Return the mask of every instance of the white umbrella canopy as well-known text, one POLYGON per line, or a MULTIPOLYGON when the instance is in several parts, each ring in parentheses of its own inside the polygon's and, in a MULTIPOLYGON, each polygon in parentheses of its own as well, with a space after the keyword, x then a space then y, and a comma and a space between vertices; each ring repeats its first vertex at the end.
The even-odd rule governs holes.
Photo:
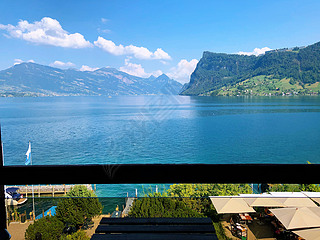
POLYGON ((290 197, 306 197, 306 195, 302 192, 270 192, 269 194, 275 197, 287 197, 285 198, 290 197))
POLYGON ((263 193, 259 194, 239 194, 240 197, 248 198, 251 197, 255 198, 258 197, 270 197, 272 196, 268 193, 263 193))
POLYGON ((316 207, 317 205, 310 199, 304 194, 300 192, 272 192, 269 194, 241 194, 240 196, 247 202, 249 206, 254 207, 316 207))
POLYGON ((318 216, 320 217, 320 207, 309 207, 310 210, 318 216))
POLYGON ((318 203, 319 205, 320 203, 320 192, 302 192, 303 194, 310 198, 314 201, 318 203))
POLYGON ((311 199, 319 204, 320 204, 320 197, 312 197, 311 199))
POLYGON ((320 192, 302 192, 303 194, 310 198, 320 198, 320 192))
POLYGON ((255 212, 255 210, 246 203, 242 198, 236 197, 210 197, 211 200, 218 214, 231 213, 246 213, 255 212))
POLYGON ((285 207, 287 206, 276 198, 270 197, 258 197, 256 198, 244 198, 244 201, 247 202, 248 205, 252 207, 285 207))
POLYGON ((277 197, 273 199, 276 199, 280 202, 287 207, 317 207, 317 206, 310 198, 306 197, 277 197))
POLYGON ((273 209, 269 209, 275 216, 285 227, 285 228, 289 230, 292 229, 305 228, 320 227, 320 218, 313 210, 312 212, 312 208, 304 207, 300 207, 302 208, 287 208, 273 209))
POLYGON ((307 229, 295 231, 293 231, 294 233, 303 238, 306 240, 320 240, 320 228, 314 228, 312 229, 307 229))

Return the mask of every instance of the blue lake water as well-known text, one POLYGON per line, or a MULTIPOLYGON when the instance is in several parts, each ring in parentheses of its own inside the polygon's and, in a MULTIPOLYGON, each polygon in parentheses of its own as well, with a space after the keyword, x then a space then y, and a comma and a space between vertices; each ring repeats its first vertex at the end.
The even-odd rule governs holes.
MULTIPOLYGON (((259 97, 255 98, 235 97, 144 96, 117 96, 112 98, 102 97, 59 97, 37 98, 0 98, 0 118, 4 148, 5 165, 23 165, 29 139, 32 143, 32 152, 33 164, 97 164, 120 163, 281 163, 320 163, 320 97, 259 97)), ((126 196, 127 192, 135 192, 133 185, 102 185, 97 188, 99 196, 126 196)))

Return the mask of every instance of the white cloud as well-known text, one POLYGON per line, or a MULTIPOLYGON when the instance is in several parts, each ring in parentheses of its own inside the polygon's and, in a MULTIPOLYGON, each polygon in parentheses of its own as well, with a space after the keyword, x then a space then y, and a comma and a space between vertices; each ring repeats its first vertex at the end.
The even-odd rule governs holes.
POLYGON ((139 64, 131 63, 129 58, 128 58, 126 59, 125 60, 125 66, 120 67, 119 70, 127 73, 131 75, 132 75, 140 77, 149 77, 150 75, 151 74, 147 74, 141 64, 139 64))
POLYGON ((20 59, 14 59, 14 65, 20 64, 24 62, 28 62, 35 63, 35 61, 31 59, 27 61, 24 61, 20 59))
POLYGON ((92 46, 90 42, 85 40, 84 36, 79 33, 70 34, 62 28, 59 22, 55 19, 49 17, 45 17, 38 21, 33 22, 35 23, 30 23, 25 20, 20 20, 16 27, 10 24, 6 25, 0 24, 0 29, 8 31, 10 37, 22 39, 26 41, 35 43, 40 44, 50 45, 68 48, 84 48, 92 46))
POLYGON ((108 40, 105 39, 99 36, 97 41, 94 42, 94 45, 114 55, 124 55, 125 53, 125 51, 123 45, 116 46, 112 41, 108 40))
POLYGON ((98 31, 101 33, 110 34, 112 31, 108 29, 104 29, 98 28, 98 31))
POLYGON ((75 64, 70 62, 65 62, 67 63, 60 61, 56 61, 54 62, 49 64, 49 66, 63 68, 75 67, 76 66, 75 64))
POLYGON ((243 55, 249 55, 247 56, 253 55, 258 56, 264 54, 265 54, 266 50, 267 51, 273 50, 267 47, 263 47, 265 48, 256 48, 251 52, 243 52, 241 51, 236 54, 243 55))
POLYGON ((160 48, 157 49, 154 53, 148 50, 147 48, 143 47, 138 47, 133 45, 125 46, 121 45, 123 44, 117 45, 113 42, 111 40, 107 40, 102 37, 99 36, 97 40, 97 41, 94 42, 94 45, 100 48, 109 53, 117 56, 122 55, 133 56, 138 59, 148 59, 171 60, 171 58, 168 53, 167 53, 160 48))
POLYGON ((119 70, 127 73, 131 75, 145 78, 149 77, 152 75, 154 75, 156 77, 160 76, 162 73, 162 71, 161 70, 157 70, 151 73, 149 73, 145 72, 145 69, 141 66, 143 65, 139 64, 131 63, 130 60, 132 58, 128 57, 130 58, 125 59, 125 66, 120 67, 119 70))
POLYGON ((93 68, 86 65, 82 65, 82 68, 81 66, 80 71, 94 71, 100 68, 93 68))
POLYGON ((14 59, 14 65, 20 64, 24 62, 23 60, 19 59, 14 59))
POLYGON ((110 19, 102 18, 101 17, 101 22, 104 23, 108 22, 109 20, 110 19))
POLYGON ((178 64, 176 67, 171 68, 169 73, 166 74, 171 78, 184 84, 185 83, 189 82, 191 73, 194 71, 198 62, 198 60, 196 59, 192 59, 189 63, 186 59, 182 59, 178 64))
POLYGON ((155 70, 157 71, 152 72, 150 76, 152 75, 156 77, 157 77, 163 74, 164 73, 160 70, 155 70))
POLYGON ((171 58, 168 53, 167 53, 160 48, 159 48, 154 52, 153 56, 154 54, 154 59, 159 59, 170 60, 171 58))

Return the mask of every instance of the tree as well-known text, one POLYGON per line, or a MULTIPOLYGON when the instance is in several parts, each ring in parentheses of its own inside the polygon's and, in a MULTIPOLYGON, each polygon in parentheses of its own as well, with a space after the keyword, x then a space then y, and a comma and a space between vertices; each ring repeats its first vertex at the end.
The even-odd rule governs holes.
POLYGON ((99 215, 102 210, 102 206, 94 192, 90 191, 84 186, 75 186, 67 193, 66 198, 61 199, 58 204, 56 211, 56 215, 59 220, 66 224, 77 227, 78 229, 84 225, 85 221, 91 220, 95 216, 99 215))
POLYGON ((90 198, 91 197, 95 197, 96 199, 97 195, 92 191, 88 190, 86 186, 82 185, 77 185, 73 187, 72 187, 66 195, 68 197, 86 197, 90 198))
POLYGON ((47 216, 45 217, 40 219, 34 222, 34 224, 29 225, 25 233, 25 239, 28 240, 35 240, 39 238, 36 236, 41 236, 41 240, 59 240, 62 235, 62 232, 64 227, 64 223, 59 220, 56 216, 47 216))
POLYGON ((179 197, 199 197, 218 196, 235 195, 248 193, 252 193, 251 185, 247 184, 172 184, 168 190, 168 196, 179 197))
POLYGON ((205 215, 213 218, 217 216, 213 215, 214 209, 212 204, 208 196, 218 196, 233 195, 237 195, 241 193, 252 193, 251 185, 247 184, 173 184, 167 191, 168 196, 177 198, 190 208, 205 215))
POLYGON ((297 184, 272 184, 271 187, 270 191, 275 192, 299 192, 300 190, 299 185, 297 184))
POLYGON ((69 235, 63 235, 60 240, 90 240, 90 236, 89 238, 84 231, 78 231, 74 233, 69 235))
POLYGON ((300 184, 300 191, 315 192, 320 192, 320 186, 317 184, 300 184))
POLYGON ((140 199, 136 199, 133 203, 133 205, 129 213, 129 217, 135 217, 139 218, 144 217, 199 217, 204 217, 204 215, 188 207, 187 207, 185 203, 176 199, 172 199, 165 196, 166 194, 163 195, 159 193, 148 194, 148 197, 144 197, 140 199))

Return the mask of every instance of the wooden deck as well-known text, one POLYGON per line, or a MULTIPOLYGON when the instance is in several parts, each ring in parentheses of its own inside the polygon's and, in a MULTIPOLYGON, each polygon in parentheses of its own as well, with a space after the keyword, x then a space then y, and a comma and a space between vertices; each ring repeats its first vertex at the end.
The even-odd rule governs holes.
MULTIPOLYGON (((54 197, 56 195, 62 195, 67 193, 73 187, 77 185, 67 184, 69 185, 63 184, 61 185, 33 185, 34 196, 36 197, 40 197, 42 195, 50 195, 54 197)), ((31 197, 32 193, 32 185, 24 185, 22 186, 6 186, 9 187, 18 187, 19 189, 19 193, 24 195, 24 197, 31 197)), ((91 184, 80 184, 86 186, 88 190, 93 190, 91 184)))
POLYGON ((210 218, 102 218, 99 225, 91 239, 92 240, 132 240, 136 239, 143 240, 164 240, 162 239, 171 240, 217 240, 214 227, 210 218))

